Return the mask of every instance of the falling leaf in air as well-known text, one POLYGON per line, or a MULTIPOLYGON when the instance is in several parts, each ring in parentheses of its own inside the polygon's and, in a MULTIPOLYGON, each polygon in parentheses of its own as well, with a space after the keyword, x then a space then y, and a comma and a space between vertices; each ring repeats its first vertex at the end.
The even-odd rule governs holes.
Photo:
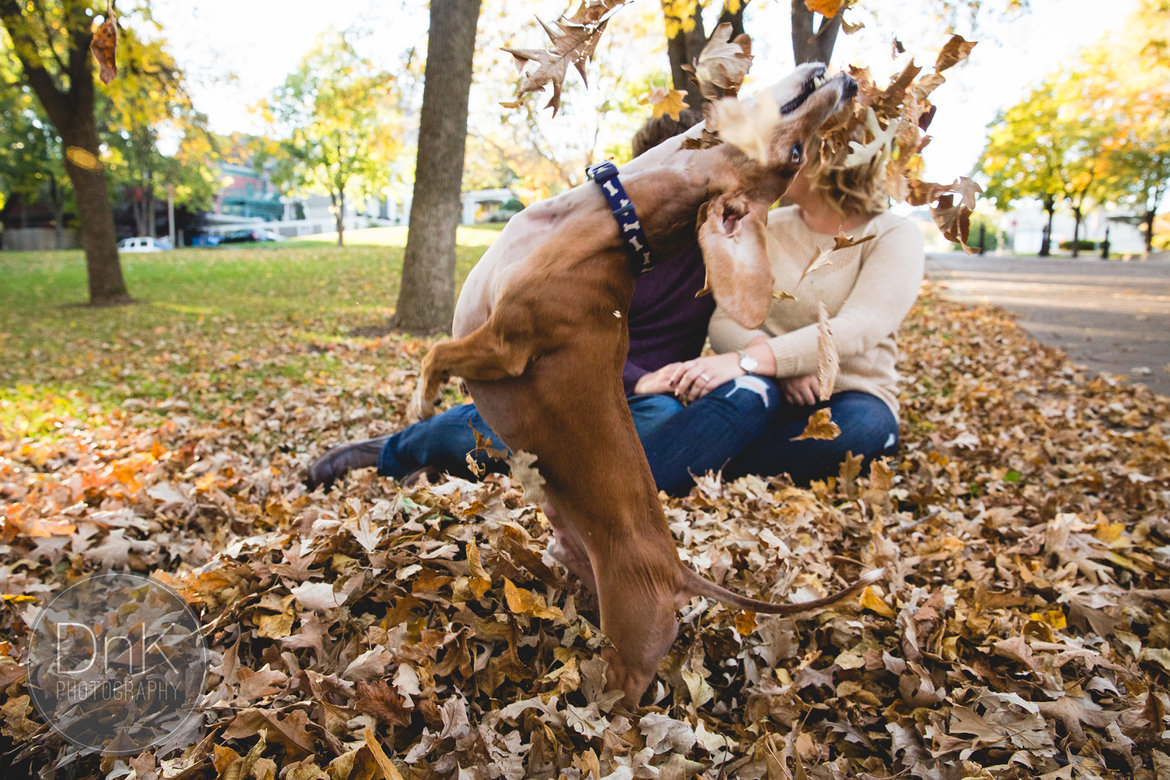
POLYGON ((809 439, 822 440, 832 440, 837 438, 841 432, 840 428, 831 419, 831 410, 826 407, 818 410, 811 415, 804 431, 792 441, 797 441, 809 439))
POLYGON ((117 32, 116 17, 113 0, 109 0, 107 7, 105 20, 95 32, 90 45, 90 49, 99 67, 99 77, 103 84, 109 85, 117 74, 116 56, 117 42, 117 32))
POLYGON ((834 241, 833 251, 844 249, 859 245, 867 242, 875 238, 877 234, 871 234, 858 239, 844 234, 843 230, 839 230, 838 234, 835 236, 834 241))
POLYGON ((744 33, 731 40, 732 25, 725 22, 718 26, 701 52, 693 69, 701 94, 709 100, 721 97, 735 97, 753 62, 751 37, 744 33))
POLYGON ((517 451, 508 460, 509 469, 512 476, 522 487, 529 503, 540 505, 546 501, 544 490, 545 480, 535 465, 537 459, 534 454, 522 451, 517 451))
POLYGON ((645 98, 641 99, 640 104, 649 104, 652 109, 652 116, 656 118, 666 115, 678 120, 681 111, 689 105, 685 102, 686 92, 681 90, 670 89, 663 87, 653 87, 645 98))
MULTIPOLYGON (((628 0, 585 0, 572 17, 563 17, 550 25, 538 20, 553 44, 550 49, 520 49, 505 47, 504 50, 513 55, 522 76, 516 94, 517 100, 532 92, 544 91, 545 86, 552 86, 553 93, 546 107, 551 107, 555 116, 561 104, 561 92, 570 63, 576 68, 583 81, 587 83, 586 65, 593 55, 608 20, 628 0), (535 69, 526 72, 529 63, 536 63, 535 69)), ((505 106, 518 105, 515 101, 505 106)))
POLYGON ((822 15, 831 18, 837 15, 843 4, 842 0, 805 0, 805 5, 808 10, 822 15))
POLYGON ((938 56, 934 70, 939 73, 961 63, 967 59, 977 42, 965 40, 961 35, 954 35, 944 46, 938 56))
POLYGON ((830 319, 825 304, 821 301, 818 305, 818 318, 817 323, 818 337, 817 376, 819 387, 818 397, 820 401, 827 401, 832 395, 836 378, 839 370, 839 354, 829 321, 830 319))
POLYGON ((99 171, 102 167, 102 163, 95 155, 88 151, 79 147, 71 146, 66 149, 66 156, 68 160, 78 167, 90 171, 99 171))

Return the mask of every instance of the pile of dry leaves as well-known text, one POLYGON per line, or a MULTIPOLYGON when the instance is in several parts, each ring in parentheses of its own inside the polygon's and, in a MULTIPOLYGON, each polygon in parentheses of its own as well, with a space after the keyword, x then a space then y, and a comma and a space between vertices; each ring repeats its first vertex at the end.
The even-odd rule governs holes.
MULTIPOLYGON (((703 478, 688 498, 668 501, 667 512, 683 558, 707 576, 751 596, 796 600, 821 594, 869 567, 886 566, 886 580, 838 608, 795 618, 755 617, 696 599, 682 611, 683 628, 651 691, 653 704, 636 713, 620 712, 604 687, 593 598, 544 555, 549 525, 506 477, 474 483, 450 479, 408 490, 369 474, 353 476, 330 494, 306 494, 299 476, 308 459, 339 438, 386 432, 400 422, 412 381, 400 373, 347 393, 309 381, 262 392, 213 424, 172 408, 161 426, 152 401, 128 403, 126 412, 101 424, 63 417, 59 437, 0 442, 0 587, 4 595, 0 650, 0 730, 17 766, 46 767, 52 777, 313 779, 638 777, 857 778, 1165 777, 1170 771, 1168 572, 1170 565, 1170 402, 1145 390, 1081 375, 1059 352, 1038 346, 996 310, 959 308, 927 293, 911 317, 904 341, 904 447, 898 459, 860 479, 848 464, 839 478, 801 490, 781 480, 703 478), (179 590, 199 614, 213 656, 196 744, 117 759, 82 754, 39 721, 24 685, 22 655, 35 606, 83 574, 110 569, 149 573, 179 590)), ((368 378, 400 359, 404 341, 387 339, 371 349, 367 341, 321 343, 368 378)))

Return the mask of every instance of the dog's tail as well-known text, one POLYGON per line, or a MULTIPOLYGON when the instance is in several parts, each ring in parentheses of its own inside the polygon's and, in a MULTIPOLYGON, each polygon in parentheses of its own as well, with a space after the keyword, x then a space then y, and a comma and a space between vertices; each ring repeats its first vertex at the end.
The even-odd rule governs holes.
POLYGON ((781 604, 749 598, 733 592, 704 578, 684 565, 682 567, 685 579, 684 586, 694 595, 706 596, 716 600, 725 605, 764 614, 773 614, 786 615, 798 613, 831 605, 859 591, 866 586, 879 580, 885 573, 884 569, 875 569, 865 573, 856 581, 845 588, 826 597, 804 602, 781 604))

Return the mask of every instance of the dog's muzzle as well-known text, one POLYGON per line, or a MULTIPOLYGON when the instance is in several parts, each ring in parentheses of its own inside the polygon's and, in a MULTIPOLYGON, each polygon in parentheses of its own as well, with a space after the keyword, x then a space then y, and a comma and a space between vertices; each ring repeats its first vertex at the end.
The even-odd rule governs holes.
POLYGON ((825 68, 821 68, 811 75, 804 83, 799 94, 781 107, 780 113, 784 115, 792 113, 801 107, 816 91, 829 85, 834 82, 841 82, 840 88, 841 102, 847 101, 856 95, 858 88, 857 82, 846 74, 840 73, 831 78, 827 77, 825 68))

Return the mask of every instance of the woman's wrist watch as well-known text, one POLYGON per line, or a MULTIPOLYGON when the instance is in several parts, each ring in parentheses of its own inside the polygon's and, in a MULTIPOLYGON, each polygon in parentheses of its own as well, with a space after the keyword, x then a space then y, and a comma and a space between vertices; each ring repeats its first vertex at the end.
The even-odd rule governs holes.
POLYGON ((747 374, 753 374, 759 365, 759 361, 744 350, 737 350, 739 357, 738 366, 747 374))

